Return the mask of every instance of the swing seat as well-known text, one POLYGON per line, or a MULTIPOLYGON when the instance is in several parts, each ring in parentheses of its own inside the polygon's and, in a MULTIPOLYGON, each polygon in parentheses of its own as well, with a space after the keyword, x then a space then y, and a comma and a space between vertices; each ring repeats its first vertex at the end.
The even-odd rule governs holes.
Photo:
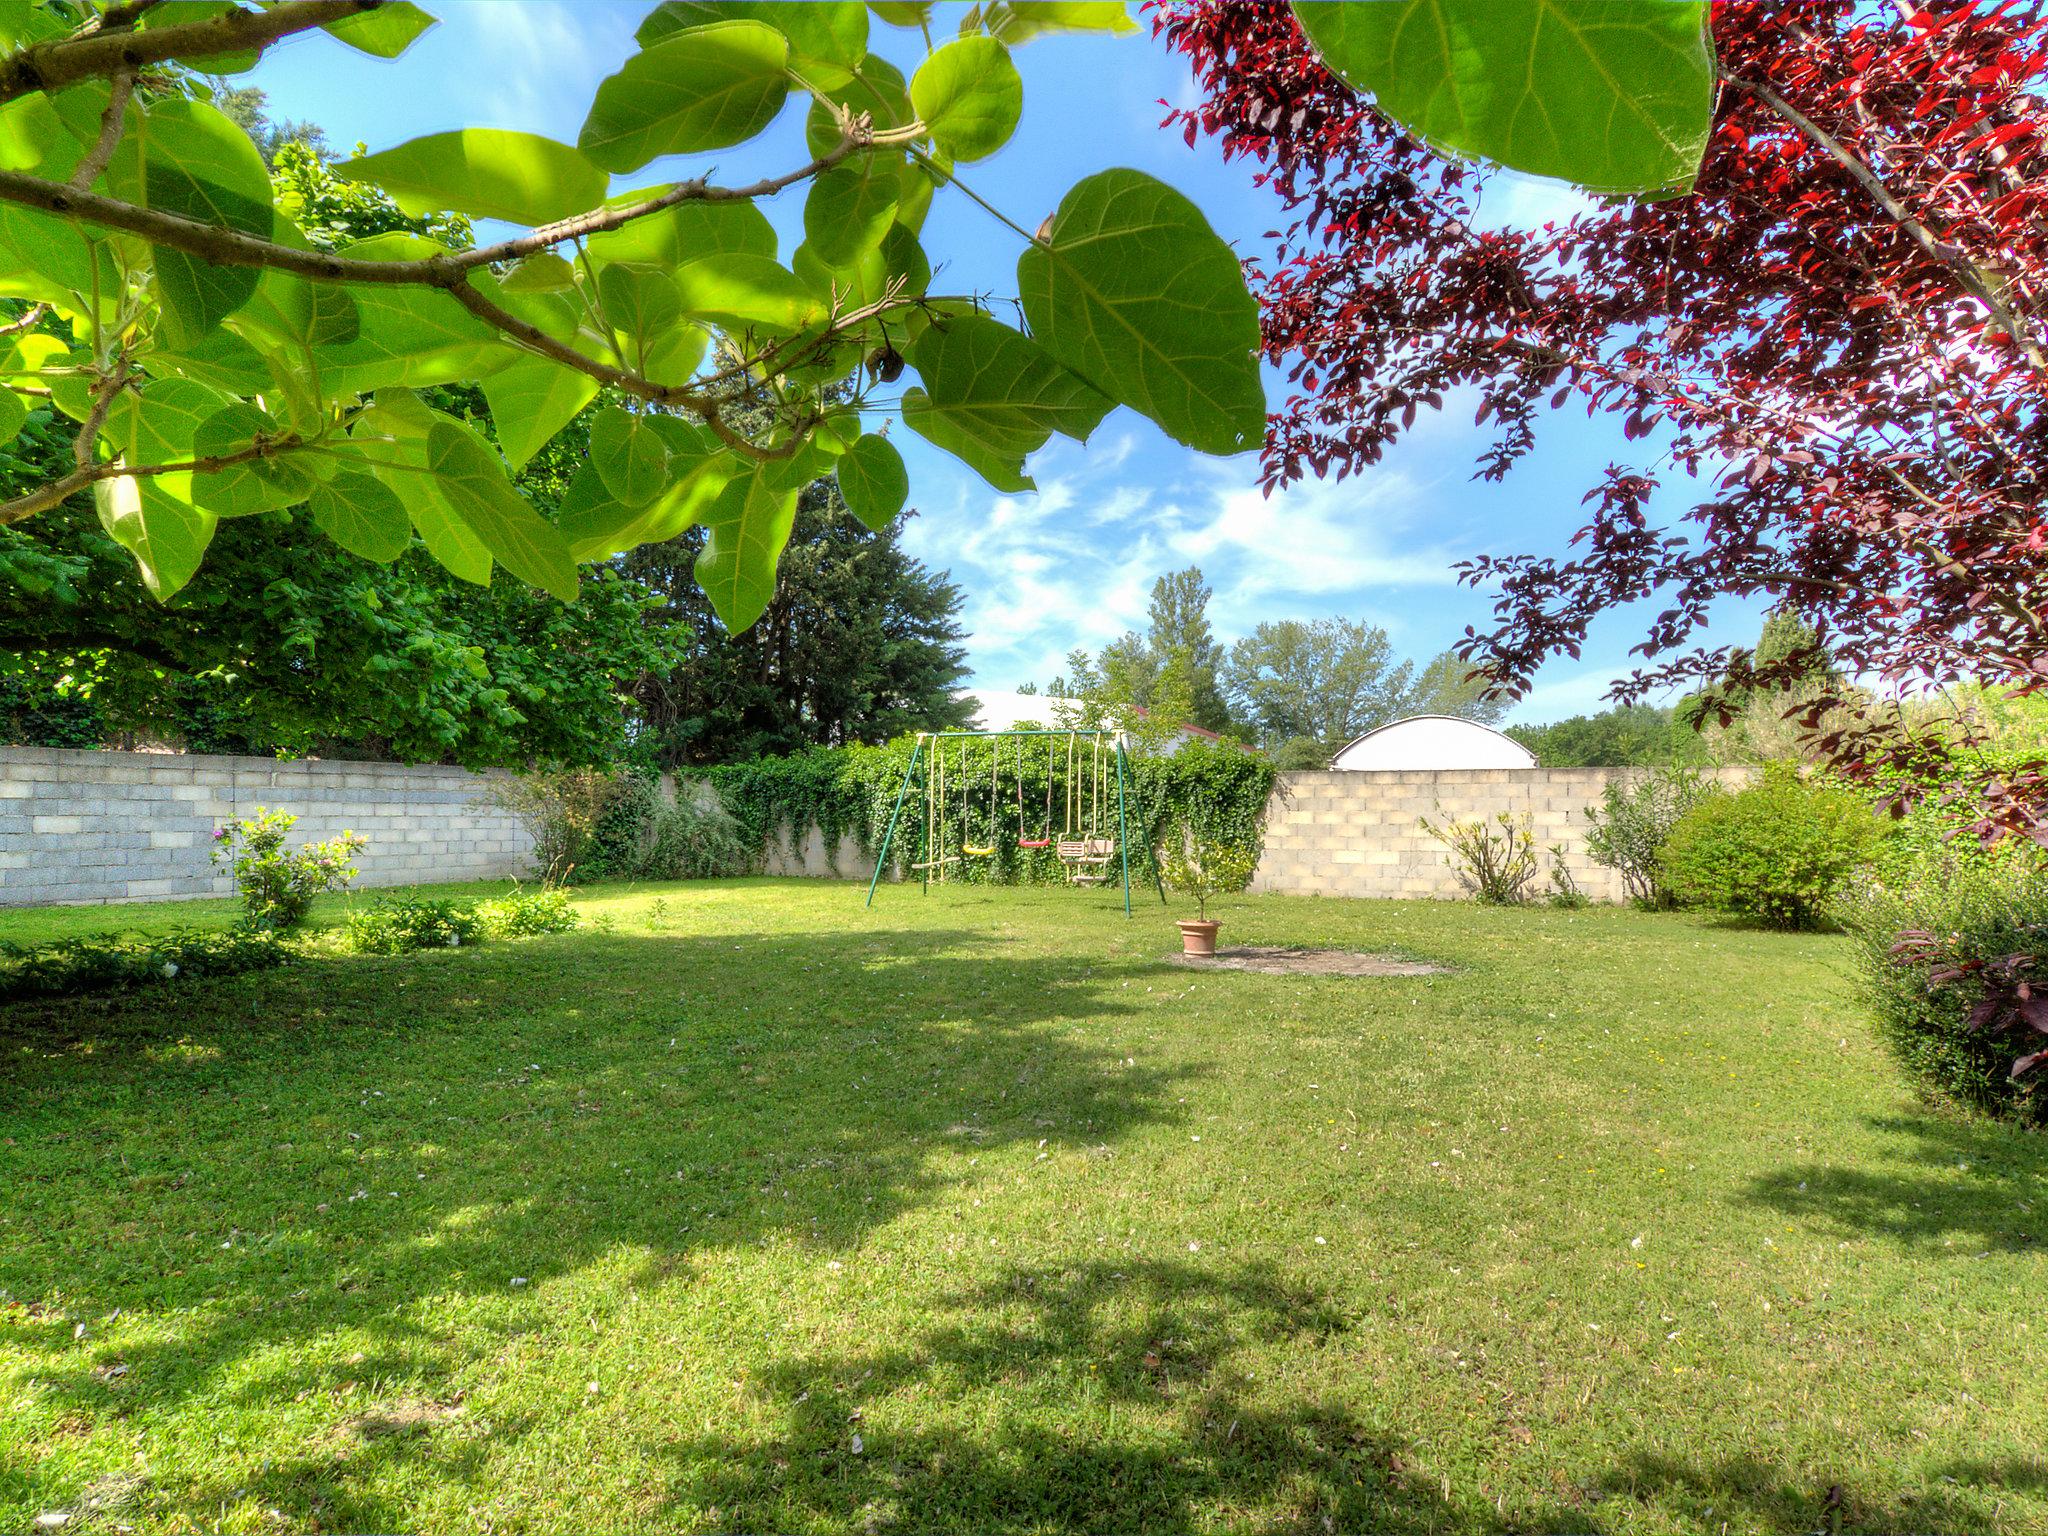
POLYGON ((1070 883, 1083 884, 1103 883, 1112 878, 1107 868, 1116 853, 1114 839, 1092 838, 1062 840, 1057 846, 1057 855, 1067 866, 1070 883))
POLYGON ((982 857, 992 856, 996 851, 995 846, 978 846, 969 844, 963 846, 963 852, 969 856, 982 857))
POLYGON ((1021 849, 1040 849, 1052 846, 1052 839, 1029 840, 1020 837, 1017 842, 1017 846, 1021 849))

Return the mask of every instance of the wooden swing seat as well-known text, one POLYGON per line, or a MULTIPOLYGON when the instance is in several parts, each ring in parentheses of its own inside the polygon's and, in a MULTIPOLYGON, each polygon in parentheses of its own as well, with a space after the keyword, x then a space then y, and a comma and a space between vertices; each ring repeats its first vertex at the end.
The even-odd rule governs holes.
POLYGON ((1059 841, 1056 854, 1068 868, 1070 883, 1089 884, 1107 882, 1111 877, 1107 867, 1115 856, 1116 845, 1113 839, 1092 837, 1059 841))

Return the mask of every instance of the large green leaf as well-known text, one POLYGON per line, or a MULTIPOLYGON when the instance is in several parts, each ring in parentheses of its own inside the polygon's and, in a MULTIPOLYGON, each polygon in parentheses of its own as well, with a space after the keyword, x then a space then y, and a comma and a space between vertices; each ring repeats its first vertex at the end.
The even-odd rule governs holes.
MULTIPOLYGON (((145 114, 138 112, 108 171, 114 195, 206 224, 268 237, 274 224, 269 173, 248 134, 222 113, 200 100, 171 98, 153 103, 145 114)), ((168 246, 153 246, 152 261, 158 293, 175 330, 173 345, 205 335, 255 294, 260 274, 255 267, 221 265, 168 246)))
POLYGON ((639 508, 651 502, 668 483, 669 455, 667 445, 649 418, 612 405, 599 412, 591 424, 589 459, 610 495, 625 506, 639 508))
POLYGON ((750 19, 771 25, 788 39, 790 67, 812 85, 824 87, 843 83, 867 54, 868 16, 859 0, 817 0, 794 4, 784 0, 668 0, 647 15, 635 35, 642 47, 654 45, 681 31, 728 20, 750 19))
POLYGON ((757 620, 773 597, 777 564, 790 536, 800 485, 785 483, 774 466, 757 465, 731 481, 700 516, 710 536, 695 562, 693 574, 729 633, 743 632, 757 620))
POLYGON ((687 262, 675 272, 675 282, 682 295, 683 310, 691 316, 733 329, 757 326, 781 330, 797 330, 823 317, 826 302, 792 272, 769 259, 744 255, 725 255, 687 262))
POLYGON ((419 36, 436 24, 436 19, 409 0, 385 0, 375 9, 326 23, 324 31, 364 53, 386 59, 398 57, 419 36))
MULTIPOLYGON (((216 471, 196 473, 191 477, 191 500, 201 508, 221 518, 245 516, 292 506, 306 499, 316 481, 299 453, 290 453, 242 462, 216 471)), ((228 455, 252 446, 259 438, 275 438, 282 430, 270 416, 246 401, 233 401, 203 420, 196 429, 190 450, 195 459, 228 455)))
MULTIPOLYGON (((321 386, 331 394, 364 393, 391 386, 422 386, 481 378, 524 357, 445 293, 419 287, 365 284, 354 287, 359 333, 354 341, 321 349, 321 386)), ((345 247, 342 254, 373 260, 412 260, 443 249, 419 237, 394 232, 345 247)))
POLYGON ((1141 171, 1117 168, 1083 179, 1063 199, 1044 238, 1033 242, 1018 259, 1019 293, 1034 336, 1051 355, 1107 395, 1152 419, 1173 439, 1200 451, 1227 455, 1257 447, 1263 437, 1265 402, 1256 354, 1260 339, 1256 305, 1247 290, 1238 259, 1187 198, 1141 171))
POLYGON ((983 315, 965 315, 934 323, 912 342, 908 356, 925 383, 904 393, 903 419, 910 428, 975 468, 996 489, 1015 492, 1035 488, 1023 471, 1024 457, 1042 447, 1054 430, 1084 442, 1113 403, 1022 334, 983 315))
POLYGON ((477 535, 496 560, 515 575, 565 602, 573 601, 577 591, 576 567, 561 533, 539 516, 512 485, 500 460, 474 432, 461 423, 441 418, 430 428, 427 439, 427 463, 447 504, 477 535))
POLYGON ((1377 0, 1370 4, 1296 3, 1294 15, 1328 67, 1432 147, 1449 154, 1488 159, 1527 173, 1561 178, 1598 192, 1643 194, 1691 188, 1710 132, 1714 69, 1703 0, 1377 0))
POLYGON ((513 470, 523 466, 597 395, 597 382, 585 374, 540 357, 506 368, 485 380, 482 386, 503 451, 513 470))
POLYGON ((482 586, 490 583, 493 561, 482 540, 450 506, 428 464, 428 441, 434 425, 448 419, 430 409, 410 389, 380 389, 372 406, 360 414, 350 429, 350 447, 358 453, 358 461, 399 497, 432 558, 460 579, 482 586))
POLYGON ((408 214, 418 215, 445 209, 532 226, 547 224, 597 207, 604 199, 610 178, 577 149, 539 135, 497 129, 475 128, 427 135, 375 154, 337 162, 331 167, 338 178, 381 186, 408 214))
POLYGON ((175 595, 195 574, 216 527, 215 517, 170 494, 158 482, 167 477, 116 477, 94 483, 95 511, 105 531, 134 556, 146 588, 161 601, 175 595))
POLYGON ((578 561, 598 560, 640 544, 671 539, 700 518, 740 467, 733 453, 721 450, 707 431, 669 416, 645 418, 668 448, 668 484, 652 501, 637 507, 625 505, 610 493, 594 465, 587 464, 577 472, 557 510, 557 525, 578 561))
POLYGON ((806 242, 827 266, 840 267, 856 261, 865 253, 879 247, 895 221, 902 178, 901 155, 869 152, 854 156, 818 176, 812 183, 804 207, 806 242))
POLYGON ((633 264, 606 265, 599 274, 598 293, 605 321, 617 336, 628 365, 644 373, 659 343, 679 326, 683 311, 682 295, 676 281, 661 269, 633 264))
POLYGON ((836 467, 837 482, 846 505, 865 526, 878 532, 887 527, 901 511, 908 496, 908 476, 900 454, 886 438, 865 433, 839 460, 836 467))
POLYGON ((12 443, 27 421, 28 408, 22 397, 10 389, 0 388, 0 448, 12 443))
POLYGON ((308 504, 313 523, 339 546, 370 561, 385 563, 395 559, 411 545, 412 525, 406 510, 394 492, 372 475, 355 469, 342 469, 330 480, 313 488, 308 504))
POLYGON ((741 143, 761 132, 780 110, 789 88, 787 41, 779 31, 758 21, 738 20, 680 31, 630 57, 620 71, 600 84, 577 144, 597 164, 613 172, 632 171, 663 155, 696 153, 741 143))
POLYGON ((1022 108, 1022 82, 1005 46, 989 36, 961 38, 938 49, 920 66, 910 84, 910 102, 942 150, 962 161, 979 160, 1001 148, 1017 127, 1022 108))
MULTIPOLYGON (((751 202, 690 200, 630 222, 618 229, 593 235, 585 242, 593 260, 605 263, 641 264, 670 269, 688 260, 719 254, 748 254, 774 259, 778 249, 775 231, 764 214, 751 202)), ((653 188, 612 198, 611 206, 646 200, 666 189, 653 188)))
POLYGON ((977 26, 993 37, 1014 46, 1046 34, 1062 32, 1097 32, 1121 35, 1134 33, 1138 30, 1122 0, 989 0, 972 8, 961 26, 964 32, 977 26))

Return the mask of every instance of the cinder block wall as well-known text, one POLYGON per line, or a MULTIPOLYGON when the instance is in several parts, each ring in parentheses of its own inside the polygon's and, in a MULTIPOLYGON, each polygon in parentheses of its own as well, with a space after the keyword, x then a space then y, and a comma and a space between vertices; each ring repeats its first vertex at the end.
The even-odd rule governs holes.
POLYGON ((264 758, 0 747, 0 906, 116 902, 233 894, 231 877, 208 862, 213 828, 262 807, 292 811, 300 817, 293 842, 320 840, 351 829, 367 837, 358 884, 374 886, 501 877, 525 872, 532 842, 514 817, 479 803, 486 779, 461 769, 331 761, 285 762, 264 758))
MULTIPOLYGON (((1587 895, 1598 901, 1622 901, 1626 896, 1617 874, 1593 864, 1586 851, 1587 806, 1598 806, 1607 783, 1641 775, 1640 769, 1540 769, 1371 772, 1306 772, 1281 775, 1269 802, 1264 854, 1252 885, 1253 891, 1377 898, 1464 898, 1449 851, 1421 828, 1420 821, 1527 813, 1542 855, 1543 879, 1547 887, 1553 844, 1563 849, 1563 863, 1587 895)), ((1717 771, 1730 786, 1745 780, 1746 769, 1717 771)))

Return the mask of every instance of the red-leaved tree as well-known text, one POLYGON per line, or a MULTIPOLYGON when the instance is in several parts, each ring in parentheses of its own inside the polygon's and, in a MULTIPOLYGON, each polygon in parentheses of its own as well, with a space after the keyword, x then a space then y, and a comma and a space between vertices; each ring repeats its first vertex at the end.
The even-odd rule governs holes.
MULTIPOLYGON (((1699 630, 1716 597, 1765 594, 1802 615, 1846 669, 1905 685, 1967 677, 2031 692, 2048 686, 2045 392, 2048 382, 2047 20, 2034 5, 1816 0, 1713 6, 1718 75, 1713 137, 1693 192, 1661 201, 1615 201, 1540 229, 1487 229, 1479 211, 1486 170, 1438 157, 1324 70, 1283 5, 1183 0, 1155 9, 1154 27, 1191 61, 1206 100, 1169 120, 1250 162, 1287 211, 1272 251, 1253 263, 1267 350, 1295 387, 1272 421, 1263 463, 1267 487, 1371 466, 1417 419, 1459 390, 1491 433, 1479 473, 1498 479, 1531 449, 1545 413, 1576 407, 1613 414, 1646 462, 1610 465, 1586 494, 1590 513, 1567 555, 1475 559, 1463 574, 1497 590, 1496 628, 1467 634, 1462 653, 1517 695, 1547 656, 1577 653, 1594 616, 1624 601, 1663 599, 1615 696, 1632 700, 1674 684, 1786 687, 1812 671, 1811 651, 1766 660, 1704 642, 1699 630), (1693 481, 1697 501, 1676 528, 1654 524, 1647 505, 1661 478, 1693 481)), ((1853 771, 1927 764, 1943 748, 1880 716, 1846 726, 1821 703, 1808 716, 1822 750, 1853 771)), ((2048 839, 2048 779, 2038 769, 1984 778, 1991 826, 2048 839)))

